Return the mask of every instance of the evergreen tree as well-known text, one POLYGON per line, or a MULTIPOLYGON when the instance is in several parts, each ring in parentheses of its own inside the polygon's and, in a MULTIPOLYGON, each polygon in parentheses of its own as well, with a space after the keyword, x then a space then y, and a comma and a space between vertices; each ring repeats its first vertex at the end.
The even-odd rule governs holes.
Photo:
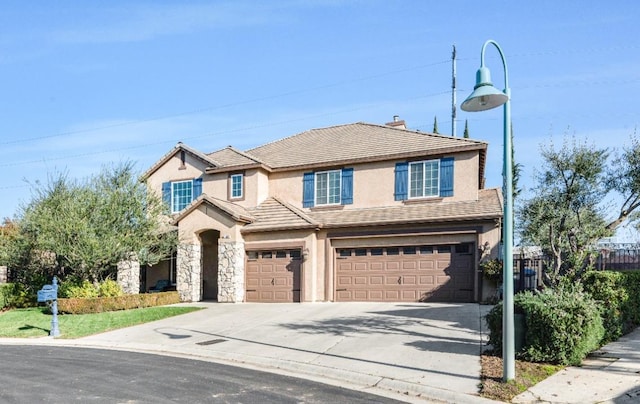
POLYGON ((435 134, 439 134, 438 130, 437 117, 438 116, 434 116, 433 133, 435 134))
POLYGON ((465 127, 464 131, 463 138, 469 138, 469 131, 468 124, 468 120, 465 120, 465 127))

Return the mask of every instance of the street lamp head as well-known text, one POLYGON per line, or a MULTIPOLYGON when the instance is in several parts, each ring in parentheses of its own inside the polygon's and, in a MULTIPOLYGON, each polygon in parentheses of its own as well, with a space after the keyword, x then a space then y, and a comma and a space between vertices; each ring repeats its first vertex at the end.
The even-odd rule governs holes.
POLYGON ((468 112, 475 112, 488 110, 505 104, 508 100, 508 96, 503 92, 494 87, 491 81, 489 69, 481 65, 476 74, 476 84, 472 93, 461 105, 461 109, 468 112))

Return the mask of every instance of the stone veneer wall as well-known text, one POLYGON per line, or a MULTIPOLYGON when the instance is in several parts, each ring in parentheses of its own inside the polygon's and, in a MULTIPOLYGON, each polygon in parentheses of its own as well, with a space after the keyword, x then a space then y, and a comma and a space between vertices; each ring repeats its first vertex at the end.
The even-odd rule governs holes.
POLYGON ((131 259, 126 261, 122 261, 117 264, 117 281, 122 288, 125 294, 139 294, 140 290, 140 265, 138 261, 134 259, 131 259))
POLYGON ((244 269, 245 257, 244 243, 223 239, 218 239, 218 302, 243 302, 245 295, 245 273, 244 269))
POLYGON ((180 296, 181 301, 193 302, 202 300, 201 273, 202 275, 201 254, 201 244, 179 244, 177 254, 177 278, 176 286, 180 296))

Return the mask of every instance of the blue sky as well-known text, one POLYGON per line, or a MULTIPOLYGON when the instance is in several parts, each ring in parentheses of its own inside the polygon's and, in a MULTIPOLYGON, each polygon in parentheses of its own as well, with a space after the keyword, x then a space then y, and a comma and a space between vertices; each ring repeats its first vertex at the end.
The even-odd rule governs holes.
MULTIPOLYGON (((529 2, 495 1, 482 6, 473 1, 246 1, 128 1, 90 2, 4 1, 0 7, 0 166, 2 174, 0 217, 13 217, 21 203, 31 200, 31 185, 58 171, 82 179, 115 162, 132 160, 142 172, 180 141, 207 153, 231 145, 243 150, 309 129, 361 121, 382 124, 399 115, 411 129, 431 131, 436 116, 440 133, 451 133, 451 45, 457 47, 458 106, 472 90, 484 40, 495 39, 504 50, 509 70, 516 161, 524 166, 522 186, 530 189, 535 168, 540 167, 539 146, 550 142, 561 143, 565 134, 574 135, 600 147, 626 146, 640 121, 636 94, 640 92, 640 2, 544 1, 529 2)), ((458 112, 457 135, 461 136, 467 119, 472 138, 488 141, 487 187, 501 186, 502 146, 502 109, 479 113, 458 112)), ((490 46, 485 57, 495 85, 502 89, 505 75, 497 52, 490 46)))

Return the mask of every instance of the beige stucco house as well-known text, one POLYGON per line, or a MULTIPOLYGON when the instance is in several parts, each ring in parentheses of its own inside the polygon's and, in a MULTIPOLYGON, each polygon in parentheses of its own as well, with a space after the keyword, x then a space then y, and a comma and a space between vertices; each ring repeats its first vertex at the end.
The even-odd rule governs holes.
POLYGON ((395 121, 385 125, 356 123, 311 130, 242 152, 230 146, 212 153, 202 153, 180 142, 142 176, 151 189, 161 194, 171 209, 173 223, 179 231, 179 244, 174 258, 143 269, 146 289, 160 279, 171 279, 184 301, 214 300, 224 302, 409 301, 473 302, 484 299, 478 263, 484 254, 495 255, 499 241, 502 201, 499 189, 483 189, 487 146, 486 142, 407 130, 403 121, 395 121))

